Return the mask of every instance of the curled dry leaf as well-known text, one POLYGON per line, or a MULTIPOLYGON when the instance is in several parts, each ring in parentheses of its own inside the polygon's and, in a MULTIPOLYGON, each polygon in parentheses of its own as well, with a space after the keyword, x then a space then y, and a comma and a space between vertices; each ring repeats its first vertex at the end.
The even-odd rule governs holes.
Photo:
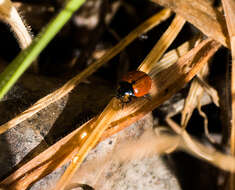
POLYGON ((184 107, 182 111, 181 126, 185 129, 188 123, 188 122, 192 115, 193 111, 197 108, 199 112, 199 113, 204 119, 204 128, 205 134, 212 143, 216 143, 215 142, 211 137, 209 134, 208 127, 208 120, 206 115, 201 109, 202 104, 201 103, 201 97, 202 99, 204 92, 208 93, 215 104, 217 106, 219 106, 219 98, 216 90, 207 84, 202 78, 206 78, 208 74, 208 64, 206 64, 201 70, 195 78, 191 84, 189 92, 187 97, 185 101, 184 107))
MULTIPOLYGON (((191 117, 192 114, 194 110, 198 105, 199 102, 198 102, 202 96, 204 92, 203 88, 201 86, 197 80, 193 80, 193 81, 190 87, 187 98, 185 100, 184 109, 183 107, 182 113, 181 124, 184 129, 187 126, 188 122, 191 117)), ((201 70, 199 73, 202 75, 207 75, 208 73, 208 64, 206 64, 201 70)))

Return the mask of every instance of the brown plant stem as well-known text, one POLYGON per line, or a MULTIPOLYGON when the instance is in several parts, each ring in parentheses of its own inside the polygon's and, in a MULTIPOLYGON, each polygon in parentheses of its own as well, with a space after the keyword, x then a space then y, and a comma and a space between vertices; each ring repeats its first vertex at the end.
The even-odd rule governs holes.
MULTIPOLYGON (((232 102, 231 109, 232 107, 231 116, 232 114, 231 123, 231 127, 230 144, 231 148, 230 146, 231 153, 234 157, 235 153, 235 1, 233 0, 222 0, 222 2, 224 10, 226 17, 225 17, 229 34, 230 39, 230 43, 232 55, 232 63, 231 82, 231 98, 232 102)), ((234 190, 235 188, 235 173, 231 173, 230 176, 230 190, 234 190)))

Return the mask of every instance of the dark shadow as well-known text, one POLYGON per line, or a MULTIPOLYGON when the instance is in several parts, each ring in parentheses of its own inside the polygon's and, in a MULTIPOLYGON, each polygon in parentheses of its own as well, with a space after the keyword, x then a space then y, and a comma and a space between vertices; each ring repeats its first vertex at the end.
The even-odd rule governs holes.
MULTIPOLYGON (((1 149, 0 164, 1 171, 0 176, 0 180, 4 178, 12 172, 16 163, 16 154, 21 155, 21 152, 17 152, 20 148, 21 147, 20 136, 17 128, 13 128, 0 135, 0 151, 1 149)), ((15 117, 16 113, 19 113, 26 109, 31 103, 32 98, 26 90, 19 85, 17 83, 9 92, 0 102, 0 125, 3 124, 11 119, 15 117)))
POLYGON ((171 154, 168 158, 168 166, 174 173, 176 175, 182 190, 196 190, 200 189, 204 190, 219 190, 217 182, 219 169, 206 162, 202 161, 187 154, 182 152, 178 152, 171 154))

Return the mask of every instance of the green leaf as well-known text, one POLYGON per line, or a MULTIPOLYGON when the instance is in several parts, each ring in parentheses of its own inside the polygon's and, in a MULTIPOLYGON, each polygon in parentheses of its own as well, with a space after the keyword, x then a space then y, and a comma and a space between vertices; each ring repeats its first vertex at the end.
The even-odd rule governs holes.
POLYGON ((23 73, 37 57, 41 52, 53 38, 60 30, 64 25, 71 17, 76 10, 81 7, 81 5, 86 1, 84 0, 68 0, 65 6, 53 20, 40 32, 30 45, 29 47, 21 51, 19 54, 9 65, 0 75, 0 99, 4 98, 3 97, 15 83, 18 79, 23 73))

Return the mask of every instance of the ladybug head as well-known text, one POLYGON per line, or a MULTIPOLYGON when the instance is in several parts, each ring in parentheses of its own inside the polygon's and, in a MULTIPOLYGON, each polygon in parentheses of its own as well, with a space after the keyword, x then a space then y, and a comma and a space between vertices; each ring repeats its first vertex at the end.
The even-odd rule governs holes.
POLYGON ((119 88, 118 88, 116 97, 122 101, 122 102, 127 103, 131 101, 131 97, 132 97, 136 96, 134 95, 134 91, 132 86, 133 85, 127 82, 122 81, 122 82, 119 83, 119 88))

